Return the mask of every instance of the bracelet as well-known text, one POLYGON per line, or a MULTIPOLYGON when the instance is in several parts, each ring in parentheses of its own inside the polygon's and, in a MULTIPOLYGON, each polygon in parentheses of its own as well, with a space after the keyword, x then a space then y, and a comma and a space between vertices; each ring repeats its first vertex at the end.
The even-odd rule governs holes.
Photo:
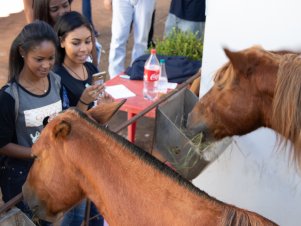
POLYGON ((35 159, 36 157, 32 152, 30 155, 30 158, 35 159))
POLYGON ((79 98, 79 102, 87 106, 90 104, 88 103, 86 103, 80 99, 79 98))

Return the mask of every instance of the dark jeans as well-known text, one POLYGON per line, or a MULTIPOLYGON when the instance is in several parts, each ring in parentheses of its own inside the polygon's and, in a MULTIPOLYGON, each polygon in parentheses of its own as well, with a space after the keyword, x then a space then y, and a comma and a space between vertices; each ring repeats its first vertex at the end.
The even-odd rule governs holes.
POLYGON ((104 220, 102 216, 98 211, 94 203, 92 202, 91 201, 90 217, 91 218, 92 218, 89 222, 89 226, 103 226, 104 224, 104 220))
MULTIPOLYGON (((87 200, 83 200, 82 202, 70 210, 66 213, 65 213, 61 226, 80 226, 84 220, 85 215, 86 201, 87 200)), ((103 226, 104 222, 103 218, 99 213, 96 207, 92 201, 90 211, 90 217, 89 226, 103 226)))
POLYGON ((93 27, 94 27, 92 20, 91 4, 91 0, 82 0, 82 12, 83 14, 93 27))
MULTIPOLYGON (((8 202, 11 199, 17 195, 22 192, 22 185, 23 185, 25 181, 29 171, 29 167, 27 166, 2 166, 0 171, 0 185, 2 193, 2 197, 4 202, 8 202)), ((15 206, 17 207, 23 212, 31 219, 33 214, 25 202, 21 201, 15 206)), ((40 220, 39 225, 43 226, 47 226, 52 225, 48 222, 40 220)))

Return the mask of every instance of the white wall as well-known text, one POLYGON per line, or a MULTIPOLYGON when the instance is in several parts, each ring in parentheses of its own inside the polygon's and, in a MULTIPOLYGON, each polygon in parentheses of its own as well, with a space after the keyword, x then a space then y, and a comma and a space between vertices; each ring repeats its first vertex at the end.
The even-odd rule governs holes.
MULTIPOLYGON (((293 167, 289 165, 287 151, 283 150, 278 151, 274 150, 275 142, 275 133, 271 130, 262 128, 245 136, 235 138, 231 146, 214 162, 206 169, 202 173, 199 177, 194 180, 194 184, 218 199, 259 213, 281 225, 300 225, 301 207, 301 177, 293 167)), ((227 61, 222 48, 226 46, 232 50, 240 50, 255 45, 261 45, 264 49, 275 50, 284 49, 301 50, 301 0, 229 0, 225 1, 211 0, 207 2, 207 18, 205 31, 204 50, 202 66, 201 95, 207 92, 212 85, 212 74, 227 61)))
POLYGON ((22 11, 24 9, 23 2, 22 0, 0 0, 0 17, 6 17, 10 15, 8 14, 16 13, 22 11))

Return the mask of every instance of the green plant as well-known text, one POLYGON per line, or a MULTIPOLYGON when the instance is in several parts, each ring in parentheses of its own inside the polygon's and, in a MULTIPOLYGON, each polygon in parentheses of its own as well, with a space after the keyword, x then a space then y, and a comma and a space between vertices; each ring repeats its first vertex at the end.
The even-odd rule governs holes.
POLYGON ((191 60, 197 60, 201 61, 202 57, 203 47, 203 39, 201 39, 197 38, 196 34, 195 34, 191 32, 183 32, 177 29, 174 29, 169 36, 162 40, 156 41, 156 46, 157 54, 161 55, 172 56, 183 56, 187 57, 191 60))

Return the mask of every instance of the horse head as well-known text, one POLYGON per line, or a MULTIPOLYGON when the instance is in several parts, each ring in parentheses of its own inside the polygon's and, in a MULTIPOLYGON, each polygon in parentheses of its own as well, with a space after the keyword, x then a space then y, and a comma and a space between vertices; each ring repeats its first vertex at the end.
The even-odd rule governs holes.
MULTIPOLYGON (((67 110, 65 114, 60 114, 50 121, 42 132, 39 139, 37 141, 32 147, 32 152, 36 157, 22 190, 25 201, 32 210, 35 215, 42 219, 50 221, 55 221, 61 212, 67 211, 70 206, 74 206, 84 198, 84 193, 80 187, 79 184, 81 180, 75 180, 78 176, 78 171, 75 167, 67 168, 66 165, 70 165, 70 159, 66 159, 65 155, 64 142, 75 138, 70 135, 72 131, 77 129, 73 128, 77 119, 71 114, 72 110, 67 110), (67 193, 62 190, 66 185, 69 188, 67 193), (57 173, 56 169, 60 168, 63 172, 57 173), (46 186, 47 190, 44 189, 46 186)), ((92 120, 103 124, 107 122, 122 105, 125 101, 118 102, 104 103, 93 108, 87 111, 86 114, 92 120)), ((78 149, 74 147, 73 150, 78 149)), ((84 137, 86 134, 82 134, 84 137)))
POLYGON ((280 54, 276 54, 271 52, 266 51, 259 47, 252 47, 242 51, 234 52, 228 49, 224 49, 226 55, 229 61, 216 72, 214 79, 214 84, 207 94, 203 96, 188 115, 187 128, 191 131, 192 135, 203 133, 205 139, 213 140, 220 139, 227 136, 238 135, 242 135, 254 130, 262 126, 270 126, 271 107, 279 64, 280 54))

